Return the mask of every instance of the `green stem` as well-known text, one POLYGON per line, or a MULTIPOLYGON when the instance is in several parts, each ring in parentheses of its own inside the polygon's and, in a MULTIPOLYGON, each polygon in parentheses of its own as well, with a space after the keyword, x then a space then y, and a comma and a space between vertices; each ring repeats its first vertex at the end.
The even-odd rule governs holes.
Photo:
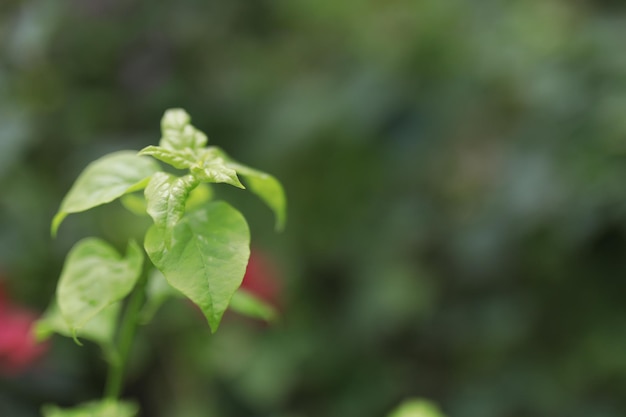
POLYGON ((119 398, 122 389, 124 374, 126 366, 136 332, 140 310, 143 305, 145 297, 145 290, 147 282, 147 275, 145 272, 139 279, 126 308, 120 326, 118 339, 117 354, 115 358, 110 358, 108 374, 104 394, 105 398, 114 400, 119 398))

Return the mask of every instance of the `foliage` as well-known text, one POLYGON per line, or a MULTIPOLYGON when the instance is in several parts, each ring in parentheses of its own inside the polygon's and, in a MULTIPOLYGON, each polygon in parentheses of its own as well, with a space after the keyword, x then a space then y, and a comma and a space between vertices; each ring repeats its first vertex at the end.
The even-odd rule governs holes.
MULTIPOLYGON (((235 162, 219 149, 207 146, 207 137, 191 125, 189 115, 181 109, 167 110, 161 122, 162 137, 158 146, 149 146, 138 153, 118 152, 102 157, 86 168, 69 191, 52 223, 53 236, 67 214, 81 212, 108 203, 125 195, 144 190, 145 204, 140 204, 155 222, 145 235, 144 246, 150 259, 170 286, 192 300, 205 315, 212 330, 216 331, 223 316, 243 279, 249 255, 249 232, 246 220, 236 209, 222 201, 209 201, 210 193, 199 194, 192 208, 188 203, 194 190, 202 183, 225 183, 244 188, 238 178, 239 172, 253 184, 251 188, 276 211, 277 225, 283 227, 285 215, 285 199, 281 185, 271 176, 235 162), (179 176, 164 172, 146 156, 151 156, 176 168, 188 170, 187 175, 179 176)), ((144 271, 144 255, 139 245, 131 239, 125 256, 120 256, 113 246, 100 239, 86 238, 77 243, 68 255, 57 287, 56 298, 43 319, 39 322, 37 332, 40 337, 47 337, 52 331, 75 338, 84 337, 100 344, 111 367, 111 374, 106 393, 107 401, 85 405, 69 410, 50 407, 44 414, 49 417, 94 415, 99 417, 136 415, 136 408, 114 401, 120 394, 122 376, 136 323, 150 317, 172 290, 162 289, 159 274, 144 271), (126 308, 120 326, 118 341, 115 336, 121 301, 135 291, 126 308), (147 295, 148 316, 141 316, 141 308, 147 295)), ((255 317, 272 319, 271 307, 248 293, 236 297, 236 311, 255 317)), ((136 206, 130 211, 137 213, 136 206)))
POLYGON ((45 406, 43 412, 44 417, 135 417, 139 411, 137 405, 132 403, 107 400, 88 403, 74 408, 70 410, 66 409, 61 409, 54 406, 45 406))
MULTIPOLYGON (((626 205, 624 150, 626 94, 623 44, 626 34, 624 2, 545 0, 339 2, 332 0, 206 2, 195 0, 160 2, 107 0, 71 2, 6 0, 0 7, 0 186, 0 263, 15 303, 42 310, 50 299, 70 245, 86 236, 100 236, 125 253, 130 236, 140 243, 150 217, 134 217, 117 203, 69 219, 52 246, 46 232, 61 198, 87 163, 108 152, 153 146, 162 110, 176 103, 194 115, 194 125, 214 136, 228 153, 280 177, 289 193, 289 229, 275 240, 268 211, 254 197, 233 187, 211 187, 216 199, 224 197, 244 214, 252 230, 253 246, 268 253, 283 273, 280 325, 268 328, 226 314, 221 330, 211 337, 201 315, 189 311, 184 303, 165 303, 157 313, 157 324, 140 333, 127 387, 149 416, 268 416, 381 417, 408 395, 431 398, 451 416, 484 417, 543 415, 559 417, 622 416, 626 407, 626 368, 623 294, 626 290, 626 205)), ((0 415, 32 417, 45 400, 73 404, 98 396, 103 375, 95 348, 76 349, 71 339, 56 339, 46 362, 27 375, 0 381, 0 415)), ((122 197, 123 204, 146 204, 135 192, 122 197)))
POLYGON ((388 417, 444 417, 442 413, 439 410, 437 406, 428 401, 419 399, 411 399, 405 401, 396 408, 388 417))

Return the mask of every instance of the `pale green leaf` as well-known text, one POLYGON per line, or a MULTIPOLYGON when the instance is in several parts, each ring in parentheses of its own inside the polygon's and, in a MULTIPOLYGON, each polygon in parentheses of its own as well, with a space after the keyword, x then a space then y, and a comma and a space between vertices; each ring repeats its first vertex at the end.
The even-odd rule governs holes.
POLYGON ((191 171, 200 181, 212 183, 226 183, 242 189, 245 188, 241 183, 237 176, 237 172, 231 167, 229 167, 217 148, 213 147, 210 147, 203 150, 201 157, 196 164, 190 168, 191 171))
POLYGON ((144 193, 147 201, 147 212, 153 219, 157 226, 169 228, 173 227, 185 213, 186 201, 191 191, 198 185, 198 181, 191 175, 187 175, 183 177, 177 177, 168 173, 160 172, 153 175, 144 193))
POLYGON ((79 176, 62 202, 60 207, 52 222, 51 233, 55 235, 61 223, 68 214, 81 212, 112 201, 127 193, 143 189, 147 184, 148 178, 160 169, 158 164, 150 158, 139 156, 133 151, 121 151, 104 156, 89 164, 79 176))
POLYGON ((244 217, 235 209, 226 203, 220 201, 210 203, 205 207, 185 215, 171 231, 155 225, 150 228, 145 238, 145 248, 151 260, 163 273, 169 284, 181 292, 200 307, 207 319, 212 330, 217 330, 221 318, 233 295, 240 285, 244 276, 249 255, 249 229, 244 217), (171 246, 167 247, 166 242, 171 242, 171 246))
POLYGON ((168 164, 178 169, 186 169, 191 167, 195 163, 197 158, 191 150, 187 148, 182 150, 170 149, 159 146, 148 146, 140 151, 137 155, 144 156, 151 156, 156 159, 168 164))
POLYGON ((229 308, 233 311, 245 316, 270 322, 275 320, 277 316, 276 309, 268 303, 248 292, 240 289, 233 296, 230 303, 229 308))
MULTIPOLYGON (((99 344, 106 350, 113 346, 113 340, 118 319, 121 307, 121 303, 117 302, 103 309, 100 313, 96 315, 83 326, 81 330, 81 337, 99 344)), ((43 317, 36 322, 34 330, 35 335, 39 341, 49 338, 54 333, 69 337, 73 337, 71 329, 59 310, 57 302, 53 301, 44 314, 43 317)))
POLYGON ((404 402, 393 411, 388 417, 444 417, 444 415, 436 405, 429 401, 420 399, 409 399, 404 402))
POLYGON ((122 257, 116 250, 104 241, 94 238, 87 238, 77 243, 68 255, 57 288, 57 300, 59 308, 68 325, 72 335, 76 337, 77 331, 108 306, 126 297, 132 290, 141 273, 143 261, 143 252, 133 240, 129 244, 126 257, 122 257))
POLYGON ((235 161, 231 158, 221 149, 214 148, 219 155, 226 161, 226 166, 234 170, 243 177, 245 185, 254 193, 266 203, 274 213, 276 220, 276 230, 282 230, 286 222, 286 198, 284 190, 280 182, 274 177, 264 172, 249 167, 235 161))
POLYGON ((190 124, 191 118, 183 109, 170 109, 165 112, 161 122, 162 137, 159 144, 161 147, 172 150, 198 149, 206 145, 208 140, 205 134, 195 128, 190 124))
POLYGON ((191 119, 188 113, 184 109, 178 108, 173 108, 165 111, 165 112, 161 120, 161 128, 163 131, 168 130, 180 130, 190 123, 191 119))
POLYGON ((86 403, 73 408, 67 408, 63 409, 53 405, 47 405, 42 408, 43 417, 133 417, 137 416, 139 412, 139 408, 137 404, 133 402, 121 401, 106 399, 105 400, 86 403))

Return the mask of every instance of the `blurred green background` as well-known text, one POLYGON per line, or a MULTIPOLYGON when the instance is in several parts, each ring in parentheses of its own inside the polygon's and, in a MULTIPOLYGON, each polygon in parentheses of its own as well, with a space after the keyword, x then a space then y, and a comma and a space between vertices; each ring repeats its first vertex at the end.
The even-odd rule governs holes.
MULTIPOLYGON (((259 201, 235 190, 222 191, 250 219, 254 246, 269 255, 280 272, 282 320, 270 327, 230 315, 215 336, 185 303, 168 303, 138 341, 125 395, 139 399, 147 417, 383 417, 407 396, 431 398, 449 417, 618 417, 626 413, 626 72, 626 4, 616 0, 359 1, 355 0, 180 0, 172 3, 141 0, 1 1, 0 6, 0 265, 14 300, 41 312, 52 296, 65 254, 76 240, 89 234, 115 240, 120 247, 144 226, 117 204, 68 218, 55 242, 49 236, 49 222, 72 181, 88 162, 112 150, 141 148, 159 141, 159 119, 167 107, 184 107, 214 143, 242 162, 274 174, 284 183, 289 203, 287 231, 274 235, 272 214, 259 201)), ((24 375, 0 377, 0 415, 15 417, 35 416, 44 401, 68 405, 99 397, 105 371, 98 349, 56 337, 44 362, 24 375)))

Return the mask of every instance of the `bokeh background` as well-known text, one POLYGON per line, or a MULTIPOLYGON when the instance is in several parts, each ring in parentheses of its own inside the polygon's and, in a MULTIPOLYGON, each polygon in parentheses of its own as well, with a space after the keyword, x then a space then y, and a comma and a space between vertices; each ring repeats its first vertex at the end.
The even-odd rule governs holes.
MULTIPOLYGON (((68 218, 54 242, 49 236, 49 222, 73 180, 89 161, 117 149, 139 149, 159 140, 159 120, 166 107, 184 107, 192 116, 194 124, 236 159, 273 174, 284 183, 290 206, 286 232, 274 234, 272 214, 257 199, 236 190, 219 190, 249 218, 255 251, 270 265, 265 276, 282 311, 280 321, 271 327, 230 314, 215 336, 186 303, 168 302, 152 324, 141 329, 125 395, 140 400, 146 417, 382 417, 406 397, 431 398, 451 417, 617 417, 626 414, 626 5, 618 0, 494 0, 474 1, 256 0, 154 2, 145 0, 1 0, 0 11, 0 266, 11 303, 41 314, 53 294, 65 253, 82 236, 101 236, 121 246, 145 226, 117 203, 68 218)), ((42 403, 69 405, 99 397, 105 371, 99 350, 58 337, 49 342, 46 355, 27 369, 0 376, 0 416, 35 417, 42 403)))

